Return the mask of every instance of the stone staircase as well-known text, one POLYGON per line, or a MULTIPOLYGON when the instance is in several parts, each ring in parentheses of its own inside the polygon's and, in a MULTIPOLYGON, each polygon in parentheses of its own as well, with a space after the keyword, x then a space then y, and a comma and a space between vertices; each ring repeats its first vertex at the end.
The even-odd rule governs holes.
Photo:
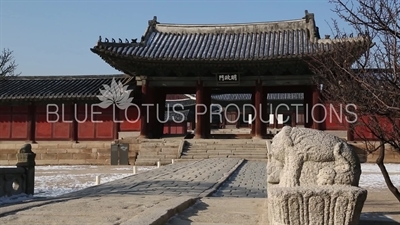
POLYGON ((266 139, 196 139, 187 139, 183 146, 181 158, 177 161, 197 160, 211 158, 238 158, 255 161, 267 161, 267 154, 266 139))
POLYGON ((171 164, 172 159, 176 159, 180 157, 181 151, 183 144, 183 139, 143 139, 141 142, 138 154, 136 159, 135 166, 153 166, 157 165, 157 162, 160 161, 160 164, 163 165, 171 164))

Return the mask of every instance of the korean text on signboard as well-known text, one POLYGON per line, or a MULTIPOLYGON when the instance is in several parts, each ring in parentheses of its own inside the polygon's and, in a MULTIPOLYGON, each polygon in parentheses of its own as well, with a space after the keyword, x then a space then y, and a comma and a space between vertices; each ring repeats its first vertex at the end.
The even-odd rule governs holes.
POLYGON ((231 82, 239 82, 239 75, 237 74, 218 74, 217 77, 218 82, 223 83, 228 82, 226 83, 231 82))

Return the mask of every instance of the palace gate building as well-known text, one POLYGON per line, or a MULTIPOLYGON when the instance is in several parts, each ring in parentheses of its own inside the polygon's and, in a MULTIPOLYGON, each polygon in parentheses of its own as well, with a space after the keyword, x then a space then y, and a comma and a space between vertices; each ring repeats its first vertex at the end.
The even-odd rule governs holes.
MULTIPOLYGON (((322 130, 345 130, 349 128, 345 122, 325 120, 321 122, 311 120, 311 115, 317 120, 330 116, 330 112, 321 112, 321 107, 311 108, 320 102, 319 90, 313 81, 313 74, 309 67, 309 59, 313 57, 334 54, 332 46, 338 40, 326 38, 321 39, 313 14, 306 12, 304 17, 296 20, 256 23, 200 25, 166 24, 158 22, 156 17, 148 22, 147 30, 141 38, 128 40, 101 38, 91 50, 107 63, 124 74, 116 75, 52 76, 7 77, 0 80, 0 144, 4 141, 21 141, 35 143, 50 141, 69 141, 75 143, 86 141, 108 141, 117 139, 125 132, 149 138, 157 138, 170 134, 186 134, 188 129, 195 128, 195 138, 208 138, 214 121, 210 119, 210 106, 203 116, 204 108, 198 105, 220 104, 226 114, 223 124, 239 127, 250 126, 245 121, 250 113, 255 119, 251 126, 251 136, 261 138, 266 134, 268 128, 277 128, 276 117, 269 121, 270 108, 276 109, 280 103, 290 104, 289 108, 281 107, 279 113, 290 119, 288 123, 293 126, 299 125, 322 130), (145 103, 159 105, 159 111, 150 106, 150 113, 146 113, 146 107, 131 107, 124 112, 109 108, 89 107, 99 103, 100 90, 115 81, 122 84, 131 90, 132 103, 140 106, 145 103), (184 106, 180 114, 169 111, 176 104, 184 106), (244 104, 254 105, 256 112, 250 108, 242 112, 244 104), (102 113, 92 118, 87 117, 91 110, 102 113), (229 104, 236 104, 241 108, 229 107, 229 104), (184 121, 176 124, 171 118, 184 121), (296 109, 292 104, 303 105, 296 109), (58 116, 53 112, 58 108, 58 116), (299 118, 295 119, 297 109, 299 118), (94 123, 100 119, 103 123, 94 123), (160 122, 157 117, 167 122, 160 122)), ((340 38, 355 47, 363 39, 355 38, 340 38)), ((353 140, 352 132, 348 132, 348 139, 353 140)))
MULTIPOLYGON (((140 39, 125 40, 105 39, 100 38, 97 44, 90 50, 98 55, 108 64, 118 70, 135 78, 135 84, 138 90, 134 98, 143 103, 165 105, 166 94, 190 94, 194 96, 197 105, 195 138, 207 138, 210 134, 210 109, 203 113, 204 108, 199 105, 211 106, 211 95, 232 93, 241 94, 250 94, 251 102, 258 113, 254 113, 255 119, 251 133, 255 137, 263 138, 266 134, 268 124, 261 120, 268 118, 267 103, 267 95, 273 93, 303 93, 303 107, 304 126, 316 129, 322 129, 324 123, 318 123, 322 117, 320 109, 311 110, 314 105, 320 103, 319 89, 312 79, 314 75, 309 68, 309 59, 318 54, 332 54, 334 41, 328 37, 321 39, 314 19, 314 15, 307 12, 302 19, 273 22, 233 24, 192 25, 159 23, 156 17, 148 22, 148 28, 140 39)), ((156 110, 151 110, 149 114, 145 113, 146 108, 142 107, 140 132, 143 137, 160 137, 163 133, 163 125, 157 120, 156 110)), ((344 41, 355 46, 364 39, 356 38, 348 38, 344 41)), ((295 109, 291 108, 286 113, 293 114, 295 109)), ((159 110, 160 115, 165 113, 159 110)))

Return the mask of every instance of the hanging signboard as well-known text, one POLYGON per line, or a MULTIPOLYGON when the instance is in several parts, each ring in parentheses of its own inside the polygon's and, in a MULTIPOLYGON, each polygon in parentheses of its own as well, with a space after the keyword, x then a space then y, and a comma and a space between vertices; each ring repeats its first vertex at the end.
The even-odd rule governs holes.
POLYGON ((220 84, 238 84, 240 79, 239 73, 218 73, 217 75, 216 73, 217 82, 220 84))

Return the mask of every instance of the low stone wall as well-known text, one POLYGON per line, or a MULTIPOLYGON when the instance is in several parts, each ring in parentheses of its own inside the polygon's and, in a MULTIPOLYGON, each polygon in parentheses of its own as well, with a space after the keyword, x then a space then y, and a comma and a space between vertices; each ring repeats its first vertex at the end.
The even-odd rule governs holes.
MULTIPOLYGON (((110 165, 111 151, 111 141, 84 141, 77 143, 65 141, 41 141, 32 145, 32 150, 37 154, 36 159, 36 165, 110 165)), ((25 142, 0 142, 0 165, 15 165, 16 161, 16 153, 21 145, 25 144, 25 142)), ((129 141, 129 162, 132 166, 136 159, 137 152, 139 151, 139 139, 129 141)))

